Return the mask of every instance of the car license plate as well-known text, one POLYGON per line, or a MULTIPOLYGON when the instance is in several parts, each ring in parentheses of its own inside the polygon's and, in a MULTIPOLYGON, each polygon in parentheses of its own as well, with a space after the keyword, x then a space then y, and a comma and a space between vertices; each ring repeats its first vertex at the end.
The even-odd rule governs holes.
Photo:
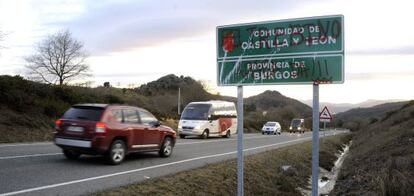
POLYGON ((75 132, 83 132, 84 130, 84 128, 83 127, 73 126, 68 126, 66 130, 68 131, 75 132))

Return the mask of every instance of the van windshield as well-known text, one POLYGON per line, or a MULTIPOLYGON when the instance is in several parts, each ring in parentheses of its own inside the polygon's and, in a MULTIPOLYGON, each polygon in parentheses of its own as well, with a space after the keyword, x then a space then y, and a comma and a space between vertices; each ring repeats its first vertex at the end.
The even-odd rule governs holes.
POLYGON ((276 126, 276 123, 272 122, 267 122, 265 125, 265 126, 272 127, 276 126))
POLYGON ((301 124, 301 120, 299 119, 293 119, 291 123, 291 126, 294 127, 299 127, 301 124))
POLYGON ((181 116, 181 119, 186 120, 207 120, 211 104, 189 104, 184 110, 181 116))

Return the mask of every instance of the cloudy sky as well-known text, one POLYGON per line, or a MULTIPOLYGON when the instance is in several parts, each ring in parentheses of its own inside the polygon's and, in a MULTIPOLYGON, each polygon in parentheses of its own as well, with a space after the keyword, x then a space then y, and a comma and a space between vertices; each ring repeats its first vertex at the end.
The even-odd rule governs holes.
MULTIPOLYGON (((90 56, 88 60, 94 75, 91 79, 96 86, 108 81, 115 86, 138 85, 149 82, 167 74, 190 76, 197 80, 207 81, 213 89, 224 95, 236 96, 236 87, 216 87, 216 27, 221 25, 314 16, 343 14, 345 22, 345 84, 320 85, 320 101, 340 103, 354 103, 372 99, 414 99, 414 91, 411 87, 414 83, 414 26, 412 21, 414 17, 414 2, 407 0, 384 1, 378 0, 290 0, 258 0, 254 1, 240 0, 219 1, 207 0, 102 0, 98 1, 86 0, 0 0, 0 30, 7 35, 0 44, 0 74, 25 74, 23 57, 30 55, 36 43, 61 29, 69 29, 75 38, 83 42, 90 56)), ((312 99, 312 85, 274 85, 266 86, 244 87, 245 97, 257 94, 267 90, 276 90, 287 96, 302 100, 312 99)))

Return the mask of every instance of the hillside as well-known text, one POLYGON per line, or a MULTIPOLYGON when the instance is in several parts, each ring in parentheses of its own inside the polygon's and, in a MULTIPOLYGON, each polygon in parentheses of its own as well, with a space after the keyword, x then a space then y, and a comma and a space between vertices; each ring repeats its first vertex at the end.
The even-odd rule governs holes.
MULTIPOLYGON (((38 83, 27 80, 19 76, 0 76, 0 130, 4 137, 0 137, 0 143, 5 142, 39 141, 50 140, 52 136, 54 120, 60 117, 71 105, 79 103, 108 103, 127 104, 145 108, 156 115, 159 118, 175 129, 176 121, 179 117, 177 113, 177 104, 178 87, 181 91, 181 103, 182 109, 190 102, 195 101, 218 100, 224 100, 236 102, 236 98, 210 94, 206 91, 200 83, 190 77, 167 75, 156 80, 143 85, 135 89, 122 89, 110 87, 101 87, 91 88, 71 86, 58 86, 38 83)), ((262 94, 245 99, 245 116, 244 120, 246 132, 251 132, 258 131, 267 120, 280 121, 284 130, 293 117, 297 117, 310 118, 311 112, 309 107, 295 100, 286 97, 275 91, 267 91, 262 94)))
POLYGON ((414 101, 406 102, 396 109, 388 110, 384 108, 397 107, 395 104, 393 105, 386 104, 379 107, 374 107, 359 114, 362 115, 371 115, 364 118, 377 118, 378 120, 370 122, 369 126, 362 127, 354 132, 353 142, 350 150, 350 154, 345 161, 341 170, 333 195, 414 195, 414 101))
MULTIPOLYGON (((326 105, 332 114, 336 114, 348 111, 349 110, 357 108, 368 108, 387 103, 402 102, 405 100, 394 99, 388 100, 378 100, 370 99, 363 102, 354 104, 346 103, 334 103, 324 102, 320 102, 320 112, 326 105)), ((303 100, 305 101, 300 101, 311 107, 313 103, 312 100, 303 100)))
POLYGON ((51 139, 54 124, 54 120, 59 117, 72 105, 78 103, 88 103, 92 102, 99 103, 126 103, 134 105, 139 105, 146 107, 148 102, 144 96, 137 94, 125 89, 105 88, 101 87, 95 88, 89 88, 65 86, 59 86, 42 84, 26 80, 19 76, 0 76, 0 130, 3 136, 0 138, 0 142, 42 141, 51 139))
POLYGON ((256 129, 260 129, 261 127, 254 126, 257 125, 261 126, 267 121, 277 121, 281 123, 283 130, 287 130, 290 124, 290 121, 294 118, 305 118, 307 122, 306 124, 307 128, 311 128, 311 122, 312 108, 294 99, 289 98, 283 95, 276 91, 266 91, 258 95, 250 97, 245 99, 244 104, 244 110, 247 114, 246 113, 246 118, 250 120, 245 121, 245 127, 256 129), (256 122, 260 122, 259 124, 255 123, 256 122))
POLYGON ((404 105, 408 103, 408 101, 403 102, 387 103, 368 108, 357 108, 353 109, 334 115, 335 121, 337 126, 341 127, 343 126, 351 129, 352 130, 356 130, 361 128, 359 127, 364 127, 379 120, 385 116, 389 112, 396 110, 400 108, 404 105))
POLYGON ((147 104, 149 108, 152 108, 152 112, 157 111, 156 113, 161 116, 175 119, 179 118, 177 113, 178 103, 178 90, 180 87, 181 95, 181 111, 189 102, 196 101, 204 101, 217 99, 224 100, 228 100, 229 98, 211 94, 207 92, 201 84, 195 80, 190 77, 179 76, 179 77, 172 74, 159 78, 158 80, 150 82, 146 84, 142 85, 134 90, 137 94, 147 97, 147 104))

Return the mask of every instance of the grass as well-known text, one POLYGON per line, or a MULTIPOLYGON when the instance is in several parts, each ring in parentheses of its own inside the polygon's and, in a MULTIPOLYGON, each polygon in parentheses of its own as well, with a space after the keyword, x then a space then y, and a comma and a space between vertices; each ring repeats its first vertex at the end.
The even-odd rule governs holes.
POLYGON ((50 141, 53 136, 53 128, 52 130, 53 122, 49 118, 45 116, 40 114, 36 115, 32 115, 23 113, 8 109, 9 108, 0 107, 0 132, 1 136, 0 139, 0 143, 30 142, 45 141, 50 141))
POLYGON ((399 109, 385 114, 382 121, 378 121, 356 132, 353 141, 350 151, 349 157, 345 160, 332 195, 384 195, 397 196, 414 195, 414 117, 412 114, 414 111, 414 104, 411 102, 399 109))
MULTIPOLYGON (((298 187, 305 189, 308 185, 308 180, 311 174, 311 142, 305 142, 303 143, 281 148, 245 157, 244 168, 244 195, 302 195, 298 187), (284 171, 281 166, 291 166, 288 170, 284 171)), ((234 159, 218 163, 210 164, 204 167, 192 170, 181 172, 157 179, 153 179, 139 183, 97 193, 95 195, 162 195, 236 195, 237 184, 236 171, 236 160, 234 159)), ((329 156, 320 156, 320 162, 324 164, 330 169, 333 164, 331 157, 334 157, 342 145, 351 139, 351 135, 345 135, 326 137, 321 140, 321 153, 329 156)))
POLYGON ((0 143, 7 143, 28 142, 34 142, 47 141, 51 141, 53 137, 53 134, 52 129, 42 128, 44 129, 33 129, 25 127, 14 126, 6 127, 2 126, 1 131, 2 137, 0 137, 0 143))

